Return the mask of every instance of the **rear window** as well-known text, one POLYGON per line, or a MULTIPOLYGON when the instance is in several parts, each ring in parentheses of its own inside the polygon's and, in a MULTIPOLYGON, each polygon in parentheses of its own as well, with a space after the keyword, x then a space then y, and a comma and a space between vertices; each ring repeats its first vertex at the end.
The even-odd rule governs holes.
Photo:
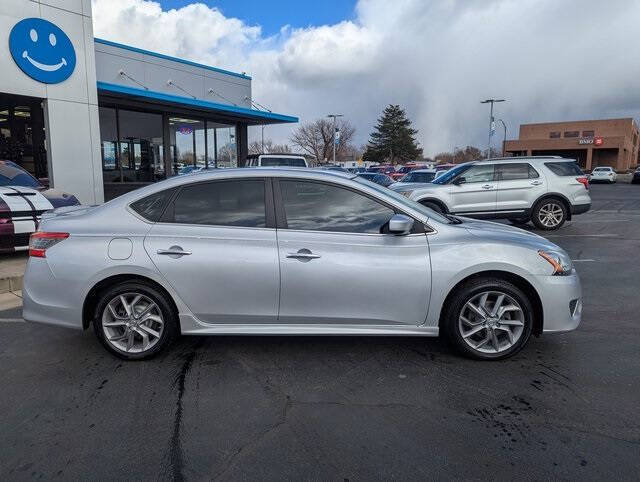
POLYGON ((134 211, 145 219, 152 222, 157 222, 163 213, 166 206, 175 191, 175 188, 173 188, 150 195, 132 203, 130 206, 134 211))
POLYGON ((584 174, 580 168, 575 161, 571 162, 548 162, 544 165, 555 174, 559 176, 579 176, 584 174))
POLYGON ((265 167, 274 166, 279 166, 302 167, 306 167, 306 163, 304 159, 300 158, 278 157, 266 157, 261 159, 261 166, 265 167))

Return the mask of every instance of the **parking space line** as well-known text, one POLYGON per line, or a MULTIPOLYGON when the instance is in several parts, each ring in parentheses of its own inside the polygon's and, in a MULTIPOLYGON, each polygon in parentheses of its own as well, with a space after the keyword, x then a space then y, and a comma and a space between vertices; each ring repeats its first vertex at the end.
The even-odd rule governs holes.
POLYGON ((597 260, 593 259, 573 259, 572 262, 594 262, 597 260))
POLYGON ((0 319, 0 323, 25 323, 25 321, 24 319, 12 318, 8 318, 6 319, 0 319))

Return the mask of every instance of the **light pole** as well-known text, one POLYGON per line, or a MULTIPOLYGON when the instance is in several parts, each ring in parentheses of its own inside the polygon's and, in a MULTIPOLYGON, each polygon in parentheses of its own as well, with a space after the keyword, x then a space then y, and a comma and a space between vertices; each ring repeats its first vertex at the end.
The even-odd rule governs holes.
POLYGON ((263 123, 261 126, 261 149, 263 155, 264 153, 264 127, 265 127, 263 123))
POLYGON ((502 148, 502 155, 504 158, 505 154, 506 138, 507 132, 507 128, 505 123, 502 118, 497 120, 503 125, 504 131, 503 141, 502 148))
POLYGON ((481 102, 481 104, 485 104, 489 103, 490 105, 489 129, 488 141, 487 154, 487 158, 491 157, 490 156, 491 140, 493 132, 492 131, 494 119, 493 114, 494 103, 505 102, 505 99, 495 99, 487 99, 481 102))
POLYGON ((333 149, 333 163, 335 166, 336 146, 336 118, 339 117, 343 117, 343 115, 341 114, 330 114, 326 116, 329 118, 333 118, 333 133, 332 137, 333 149))

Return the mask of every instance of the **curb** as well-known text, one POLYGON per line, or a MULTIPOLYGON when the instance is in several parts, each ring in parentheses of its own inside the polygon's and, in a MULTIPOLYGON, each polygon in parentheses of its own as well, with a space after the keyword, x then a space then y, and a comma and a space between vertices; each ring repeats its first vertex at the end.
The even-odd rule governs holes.
POLYGON ((16 276, 4 278, 0 278, 0 293, 3 293, 15 291, 20 291, 22 288, 23 280, 23 276, 19 275, 21 276, 16 276))

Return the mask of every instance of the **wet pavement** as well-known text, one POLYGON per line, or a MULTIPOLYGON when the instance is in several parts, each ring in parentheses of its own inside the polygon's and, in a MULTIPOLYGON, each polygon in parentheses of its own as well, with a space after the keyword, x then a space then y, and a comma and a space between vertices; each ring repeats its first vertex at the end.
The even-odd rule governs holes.
POLYGON ((80 332, 19 322, 19 308, 0 315, 0 336, 0 479, 264 479, 366 480, 377 479, 635 479, 640 471, 640 295, 640 185, 593 186, 594 209, 548 237, 569 251, 583 280, 585 301, 583 323, 574 333, 533 338, 521 353, 507 361, 483 363, 456 357, 441 340, 416 338, 244 337, 182 338, 166 354, 147 362, 126 363, 111 356, 99 345, 92 331, 80 332))

